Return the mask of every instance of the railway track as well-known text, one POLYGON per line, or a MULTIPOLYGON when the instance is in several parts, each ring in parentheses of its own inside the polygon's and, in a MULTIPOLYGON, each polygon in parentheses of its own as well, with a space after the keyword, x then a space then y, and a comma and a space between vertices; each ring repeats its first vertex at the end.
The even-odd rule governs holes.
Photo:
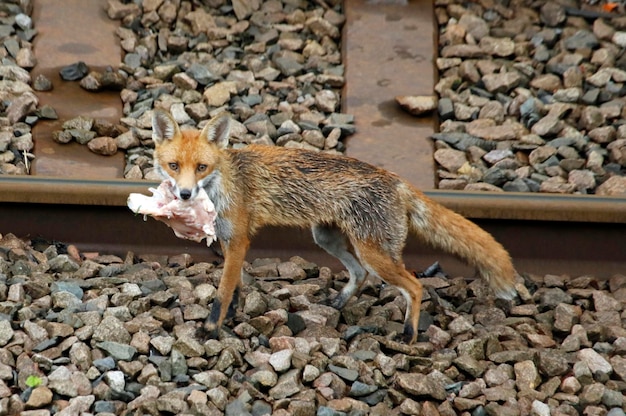
MULTIPOLYGON (((510 251, 519 270, 539 275, 554 274, 609 276, 626 271, 626 253, 623 242, 626 231, 626 199, 615 197, 445 191, 435 189, 431 142, 427 138, 435 130, 436 122, 433 118, 414 118, 399 110, 392 98, 402 94, 431 94, 435 78, 434 60, 436 31, 431 1, 412 2, 408 5, 378 5, 355 0, 345 0, 347 22, 344 28, 343 48, 347 80, 343 98, 344 111, 355 116, 357 131, 347 142, 347 154, 397 172, 436 200, 470 218, 489 231, 510 251), (379 59, 385 65, 371 65, 372 59, 379 59), (420 41, 413 41, 418 32, 420 41), (386 36, 371 36, 382 32, 386 36)), ((51 134, 62 120, 84 113, 114 120, 121 116, 121 104, 116 94, 84 92, 76 83, 63 83, 57 74, 60 67, 81 60, 95 67, 115 64, 121 55, 114 33, 116 23, 109 20, 104 12, 104 2, 65 1, 61 7, 53 0, 36 1, 33 17, 40 33, 34 46, 39 62, 32 74, 43 73, 52 78, 56 87, 52 92, 39 94, 40 102, 51 104, 61 117, 59 122, 39 122, 34 131, 37 157, 33 176, 0 177, 0 233, 11 233, 28 238, 38 237, 74 244, 82 250, 116 253, 190 253, 195 259, 212 259, 215 255, 203 245, 178 240, 168 228, 132 215, 126 207, 126 198, 130 192, 145 192, 152 182, 122 180, 123 156, 108 158, 94 155, 79 146, 60 146, 51 141, 51 134), (71 13, 71 21, 81 21, 87 30, 83 36, 75 26, 68 36, 66 21, 71 13), (95 39, 87 34, 100 33, 95 39)), ((339 265, 313 244, 307 231, 288 229, 266 229, 253 243, 249 258, 301 256, 320 264, 339 265)), ((438 259, 449 273, 471 275, 469 270, 453 259, 426 250, 416 241, 411 240, 405 249, 408 267, 419 269, 438 259)))

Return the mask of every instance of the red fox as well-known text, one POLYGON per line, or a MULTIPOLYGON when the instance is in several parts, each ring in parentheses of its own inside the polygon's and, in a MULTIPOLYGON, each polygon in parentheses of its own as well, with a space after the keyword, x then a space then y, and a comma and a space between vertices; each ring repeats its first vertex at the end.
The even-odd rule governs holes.
POLYGON ((153 114, 154 165, 163 176, 173 183, 175 195, 183 200, 194 199, 203 187, 214 204, 217 213, 215 231, 225 256, 223 273, 211 313, 204 325, 204 330, 215 338, 225 318, 237 307, 243 262, 253 236, 258 229, 266 225, 311 227, 315 243, 340 260, 349 273, 349 281, 331 302, 332 307, 342 308, 360 287, 369 273, 399 288, 407 303, 403 335, 407 342, 416 341, 422 296, 422 283, 406 270, 401 256, 408 233, 413 232, 429 245, 457 256, 476 268, 500 298, 512 299, 516 293, 514 286, 516 274, 509 254, 492 236, 467 219, 431 200, 411 185, 392 173, 350 157, 267 145, 249 145, 241 149, 227 148, 231 125, 229 116, 221 115, 210 120, 202 130, 182 130, 168 112, 157 109, 153 114))

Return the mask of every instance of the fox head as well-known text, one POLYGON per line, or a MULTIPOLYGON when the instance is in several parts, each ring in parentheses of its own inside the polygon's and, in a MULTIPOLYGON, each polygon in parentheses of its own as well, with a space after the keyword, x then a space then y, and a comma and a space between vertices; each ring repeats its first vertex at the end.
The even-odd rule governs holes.
POLYGON ((155 144, 154 159, 154 165, 161 175, 172 182, 176 196, 184 200, 192 199, 197 195, 199 190, 214 176, 219 162, 221 149, 225 148, 228 144, 230 131, 230 118, 226 115, 218 116, 207 123, 201 131, 195 129, 182 131, 170 113, 160 109, 154 109, 152 123, 152 137, 155 144))

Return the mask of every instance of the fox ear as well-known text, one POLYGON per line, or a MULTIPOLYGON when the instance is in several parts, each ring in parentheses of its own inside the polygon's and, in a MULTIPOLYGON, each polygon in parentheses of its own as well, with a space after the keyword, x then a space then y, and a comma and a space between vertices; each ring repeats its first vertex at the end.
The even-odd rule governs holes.
POLYGON ((219 148, 224 148, 228 145, 230 136, 231 125, 229 115, 223 114, 216 117, 206 124, 201 133, 200 137, 210 142, 214 142, 219 148))
POLYGON ((152 122, 152 138, 156 144, 161 144, 165 140, 170 140, 179 133, 179 126, 171 115, 165 111, 160 109, 156 109, 153 111, 152 122))

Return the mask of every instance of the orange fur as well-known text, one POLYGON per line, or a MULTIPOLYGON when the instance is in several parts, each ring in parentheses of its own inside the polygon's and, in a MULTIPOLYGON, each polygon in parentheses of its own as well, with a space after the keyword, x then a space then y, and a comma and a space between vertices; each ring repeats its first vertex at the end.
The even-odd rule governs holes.
POLYGON ((182 199, 194 198, 200 188, 204 188, 217 208, 216 232, 225 256, 224 270, 211 315, 204 326, 215 335, 225 318, 237 289, 241 284, 241 269, 251 239, 259 228, 268 225, 311 227, 316 243, 343 262, 350 275, 349 282, 333 301, 333 306, 341 309, 360 287, 369 272, 400 288, 407 301, 404 336, 411 342, 416 340, 422 294, 422 284, 405 269, 401 256, 407 236, 411 232, 418 235, 428 245, 456 255, 474 267, 501 298, 514 297, 515 271, 508 253, 492 236, 468 220, 431 200, 396 175, 358 160, 342 156, 268 146, 250 146, 237 150, 227 148, 230 122, 227 116, 216 117, 201 130, 182 131, 168 112, 155 110, 153 118, 154 159, 156 168, 175 185, 175 192, 182 199))

